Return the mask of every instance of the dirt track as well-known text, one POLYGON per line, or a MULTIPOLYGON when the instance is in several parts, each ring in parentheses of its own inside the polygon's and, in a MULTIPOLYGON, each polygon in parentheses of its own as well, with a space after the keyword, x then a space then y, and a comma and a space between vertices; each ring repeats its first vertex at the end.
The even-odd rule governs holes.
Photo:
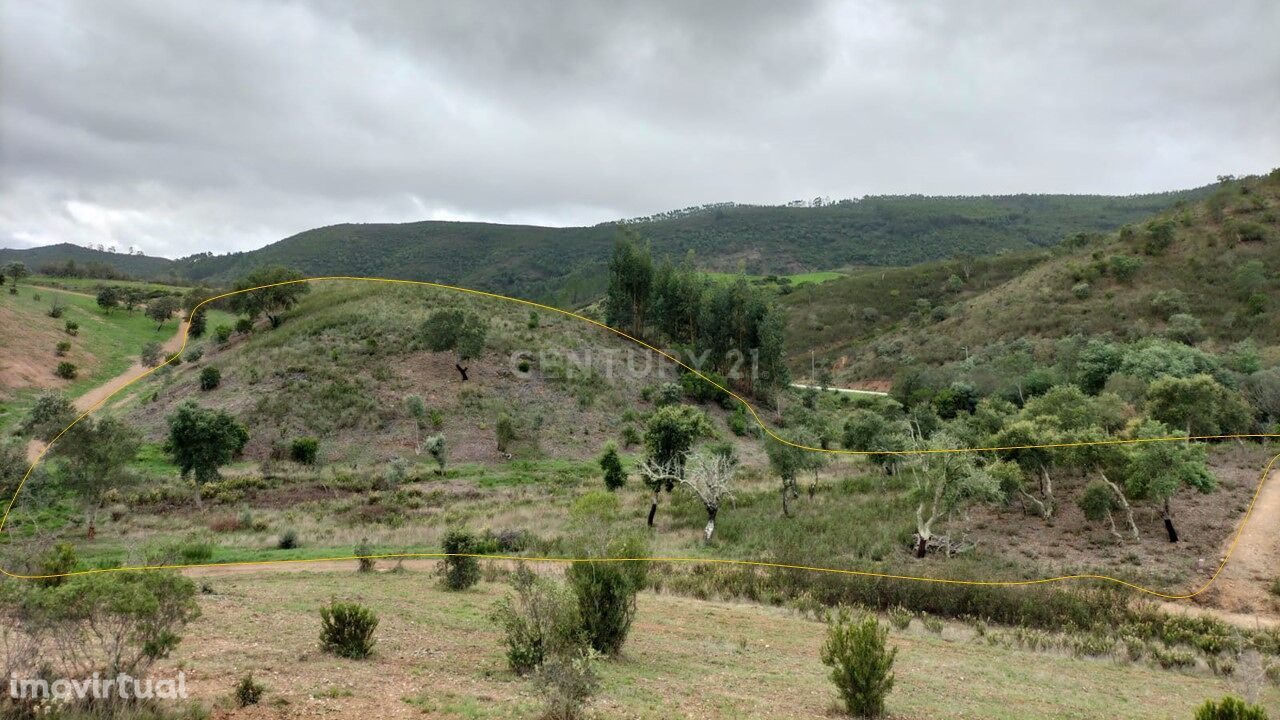
MULTIPOLYGON (((150 369, 140 362, 135 362, 132 366, 120 374, 80 396, 72 402, 77 411, 83 412, 97 405, 128 385, 139 376, 150 369)), ((187 327, 186 320, 180 320, 177 330, 162 346, 162 352, 167 356, 176 352, 182 345, 187 327)), ((34 438, 27 444, 27 462, 36 462, 45 445, 34 438)))

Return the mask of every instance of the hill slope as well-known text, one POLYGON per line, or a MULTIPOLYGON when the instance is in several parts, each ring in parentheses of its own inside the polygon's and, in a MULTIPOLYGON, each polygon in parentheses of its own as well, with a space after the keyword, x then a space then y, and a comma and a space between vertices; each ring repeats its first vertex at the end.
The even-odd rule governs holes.
POLYGON ((847 380, 885 376, 907 363, 941 364, 961 360, 990 344, 1081 335, 1133 340, 1150 335, 1190 335, 1216 349, 1250 337, 1264 348, 1280 343, 1280 327, 1271 320, 1280 300, 1280 224, 1280 173, 1245 179, 1222 186, 1204 201, 1167 210, 1119 233, 1078 237, 1051 253, 1013 254, 968 263, 950 262, 856 276, 798 289, 783 299, 791 315, 789 347, 794 358, 804 358, 811 352, 832 362, 838 376, 847 380))
MULTIPOLYGON (((707 269, 736 270, 740 262, 752 274, 790 273, 862 265, 905 265, 964 254, 980 255, 1052 245, 1073 233, 1111 230, 1187 199, 1203 197, 1209 190, 1199 189, 1137 196, 1035 195, 963 197, 881 196, 814 207, 714 206, 627 223, 651 242, 657 255, 682 256, 691 249, 707 269)), ((195 256, 178 261, 97 253, 93 259, 112 262, 134 275, 176 275, 195 280, 226 282, 264 264, 285 264, 311 275, 349 274, 431 280, 571 302, 585 301, 603 289, 602 270, 620 226, 612 222, 590 227, 555 228, 499 224, 431 221, 399 224, 343 224, 306 231, 255 251, 221 256, 195 256)), ((0 261, 23 260, 32 266, 94 252, 55 246, 48 248, 0 251, 0 261)))

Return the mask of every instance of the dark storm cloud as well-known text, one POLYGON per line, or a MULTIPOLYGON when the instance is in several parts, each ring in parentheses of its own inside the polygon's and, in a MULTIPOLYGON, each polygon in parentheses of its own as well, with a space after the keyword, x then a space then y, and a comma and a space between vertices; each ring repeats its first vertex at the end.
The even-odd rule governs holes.
POLYGON ((0 2, 0 247, 64 241, 131 246, 168 256, 254 247, 309 227, 338 222, 466 218, 559 224, 593 222, 711 201, 782 202, 792 198, 873 193, 1142 192, 1204 184, 1218 174, 1266 171, 1280 157, 1280 50, 1274 41, 1280 17, 1276 3, 766 2, 292 2, 0 2))

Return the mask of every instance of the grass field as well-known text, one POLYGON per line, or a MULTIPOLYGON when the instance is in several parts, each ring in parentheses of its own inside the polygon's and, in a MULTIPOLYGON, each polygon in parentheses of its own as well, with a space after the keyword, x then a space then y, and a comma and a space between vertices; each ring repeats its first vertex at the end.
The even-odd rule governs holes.
MULTIPOLYGON (((250 670, 269 689, 261 707, 239 713, 226 708, 227 717, 259 717, 500 718, 535 716, 540 706, 531 684, 510 673, 503 660, 499 634, 486 615, 508 587, 493 581, 460 593, 445 592, 421 563, 404 573, 357 574, 352 570, 241 574, 204 577, 203 616, 192 627, 169 665, 186 669, 194 698, 223 703, 237 677, 250 670), (365 661, 340 660, 317 651, 318 607, 332 597, 357 599, 381 614, 374 657, 365 661)), ((592 708, 601 717, 662 718, 791 718, 832 716, 839 703, 818 656, 826 626, 787 609, 641 593, 636 623, 621 658, 603 664, 603 686, 592 708)), ((1188 718, 1205 698, 1251 691, 1266 708, 1280 708, 1280 689, 1249 685, 1245 664, 1235 679, 1215 677, 1206 670, 1169 671, 1139 663, 1005 647, 999 635, 980 636, 968 626, 948 622, 937 635, 916 621, 905 631, 892 631, 891 644, 899 649, 896 666, 897 684, 887 703, 893 718, 903 719, 1188 718)))
POLYGON ((146 292, 167 292, 181 295, 188 291, 189 287, 146 281, 124 280, 107 280, 96 278, 81 278, 34 275, 24 280, 22 284, 28 284, 94 294, 101 288, 106 286, 137 289, 146 292))
MULTIPOLYGON (((817 271, 788 275, 769 276, 757 275, 741 275, 749 281, 763 283, 767 281, 771 284, 789 284, 795 286, 809 284, 819 284, 847 276, 843 273, 832 271, 817 271)), ((706 276, 717 281, 729 281, 739 277, 739 273, 711 272, 704 272, 706 276)))
MULTIPOLYGON (((9 361, 38 373, 38 381, 29 385, 0 386, 0 429, 25 412, 42 388, 55 388, 73 398, 120 374, 136 362, 141 348, 150 342, 163 342, 172 336, 177 326, 176 318, 159 327, 139 309, 132 312, 121 309, 105 312, 98 307, 94 298, 73 291, 34 286, 23 283, 18 295, 0 294, 0 333, 19 340, 9 361), (53 375, 54 368, 63 360, 76 364, 78 373, 74 380, 62 380, 53 375), (71 349, 65 357, 55 355, 55 345, 60 341, 70 341, 71 349), (48 317, 55 302, 63 307, 62 318, 48 317), (67 322, 77 323, 79 327, 74 337, 63 330, 67 322)), ((234 317, 222 310, 209 313, 209 327, 234 323, 234 317)))

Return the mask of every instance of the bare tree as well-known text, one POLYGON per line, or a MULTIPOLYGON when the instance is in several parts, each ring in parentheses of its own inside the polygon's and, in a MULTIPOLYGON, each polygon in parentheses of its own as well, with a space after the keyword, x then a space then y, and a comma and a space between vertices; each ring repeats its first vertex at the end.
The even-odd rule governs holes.
POLYGON ((686 464, 686 471, 683 477, 678 477, 678 482, 690 488, 701 500, 707 513, 708 519, 704 532, 704 541, 709 543, 714 533, 717 514, 722 504, 733 499, 733 482, 737 468, 736 458, 722 454, 702 452, 694 455, 686 464))

